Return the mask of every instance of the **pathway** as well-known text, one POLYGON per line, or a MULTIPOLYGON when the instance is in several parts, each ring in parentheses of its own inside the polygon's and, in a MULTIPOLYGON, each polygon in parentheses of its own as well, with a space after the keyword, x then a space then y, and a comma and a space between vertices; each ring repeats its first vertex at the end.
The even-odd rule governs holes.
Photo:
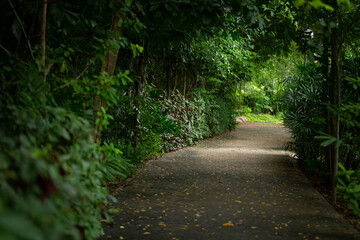
POLYGON ((114 226, 105 226, 105 234, 102 239, 129 239, 133 240, 148 239, 161 240, 165 239, 174 240, 217 240, 260 239, 264 240, 281 239, 302 239, 351 240, 360 239, 360 234, 341 218, 295 167, 287 153, 281 149, 290 140, 289 133, 282 125, 267 123, 242 123, 235 130, 214 138, 202 141, 198 145, 167 154, 158 160, 150 162, 147 167, 139 171, 133 185, 126 188, 118 193, 118 202, 115 207, 120 211, 114 217, 114 226))

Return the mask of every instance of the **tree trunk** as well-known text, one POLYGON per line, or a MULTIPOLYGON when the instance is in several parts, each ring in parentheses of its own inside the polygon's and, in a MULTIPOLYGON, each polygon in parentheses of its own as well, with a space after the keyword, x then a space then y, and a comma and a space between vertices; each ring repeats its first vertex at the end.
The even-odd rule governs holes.
MULTIPOLYGON (((324 46, 322 57, 321 59, 322 63, 322 76, 323 80, 322 93, 322 102, 327 103, 329 99, 329 40, 327 36, 327 34, 329 31, 328 27, 324 27, 323 32, 323 48, 324 46)), ((323 116, 326 121, 326 123, 324 129, 324 133, 331 135, 330 120, 330 114, 327 106, 324 104, 323 107, 323 116)), ((330 146, 327 146, 324 152, 324 156, 327 168, 326 170, 331 176, 331 156, 332 151, 330 146)))
POLYGON ((240 81, 238 90, 239 92, 239 110, 241 110, 241 92, 242 88, 241 85, 242 81, 241 83, 240 81))
POLYGON ((170 61, 170 57, 166 57, 165 60, 166 61, 165 66, 166 77, 167 83, 167 95, 169 99, 171 96, 171 85, 170 68, 171 68, 170 61))
POLYGON ((174 76, 174 82, 172 90, 172 92, 175 92, 176 90, 178 78, 181 76, 178 76, 178 72, 179 72, 178 68, 176 68, 174 76))
MULTIPOLYGON (((108 50, 105 55, 104 61, 103 61, 100 74, 102 74, 106 72, 108 77, 110 77, 114 75, 116 64, 118 58, 119 48, 112 50, 108 50)), ((118 23, 124 22, 123 21, 124 17, 120 12, 117 12, 112 21, 111 29, 113 33, 114 34, 110 37, 113 39, 117 39, 122 33, 122 25, 118 23)), ((95 97, 94 102, 94 112, 96 113, 101 112, 101 108, 106 108, 107 102, 103 99, 97 94, 95 97)), ((101 119, 99 125, 95 127, 95 131, 94 140, 100 139, 101 135, 102 124, 103 118, 101 114, 101 119)), ((122 3, 122 0, 118 1, 122 3)))
POLYGON ((138 143, 138 138, 140 133, 139 124, 139 114, 141 106, 139 99, 141 95, 143 87, 145 83, 145 61, 146 57, 145 52, 143 52, 138 60, 138 68, 139 80, 134 82, 134 89, 135 93, 134 97, 133 102, 135 108, 135 112, 132 116, 132 127, 134 131, 134 134, 133 134, 131 143, 134 148, 137 147, 138 143))
POLYGON ((331 42, 332 40, 331 49, 331 77, 330 75, 331 82, 330 91, 332 92, 330 100, 332 104, 337 110, 331 114, 331 136, 336 137, 336 142, 330 146, 332 150, 331 165, 331 178, 333 186, 332 191, 332 202, 336 204, 337 197, 336 178, 338 170, 339 156, 339 149, 335 144, 339 142, 340 136, 340 114, 337 107, 340 107, 341 101, 341 77, 340 58, 342 46, 338 46, 337 35, 339 34, 334 28, 331 35, 331 42))
POLYGON ((185 70, 184 77, 184 82, 183 91, 183 95, 186 99, 186 94, 187 80, 187 73, 185 70))

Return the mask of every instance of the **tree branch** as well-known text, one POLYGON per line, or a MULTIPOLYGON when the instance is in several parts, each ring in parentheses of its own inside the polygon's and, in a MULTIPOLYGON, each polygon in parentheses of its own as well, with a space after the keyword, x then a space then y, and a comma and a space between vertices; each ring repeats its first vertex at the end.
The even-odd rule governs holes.
POLYGON ((47 0, 43 0, 42 18, 41 25, 40 43, 41 49, 41 65, 43 69, 44 73, 44 83, 46 80, 48 71, 50 70, 52 64, 47 66, 47 69, 46 66, 46 32, 47 14, 47 0))
MULTIPOLYGON (((36 5, 38 4, 38 0, 36 1, 26 2, 22 2, 13 6, 9 9, 7 9, 1 12, 0 15, 1 16, 9 12, 14 11, 14 9, 16 9, 24 5, 36 5)), ((47 0, 48 3, 53 3, 65 1, 67 0, 47 0)))
POLYGON ((70 85, 74 82, 80 79, 81 76, 87 71, 90 66, 88 65, 86 65, 84 70, 77 76, 72 80, 59 87, 54 89, 55 90, 61 89, 66 87, 70 85))
POLYGON ((0 48, 4 51, 9 55, 13 57, 24 64, 28 65, 26 64, 28 63, 26 63, 22 60, 18 58, 3 46, 0 44, 0 48))
POLYGON ((35 60, 34 55, 33 56, 31 45, 29 41, 28 37, 26 33, 23 25, 15 10, 11 1, 12 0, 8 0, 10 5, 12 9, 14 14, 15 14, 17 20, 20 25, 24 35, 25 35, 25 36, 27 43, 32 59, 33 60, 35 60))

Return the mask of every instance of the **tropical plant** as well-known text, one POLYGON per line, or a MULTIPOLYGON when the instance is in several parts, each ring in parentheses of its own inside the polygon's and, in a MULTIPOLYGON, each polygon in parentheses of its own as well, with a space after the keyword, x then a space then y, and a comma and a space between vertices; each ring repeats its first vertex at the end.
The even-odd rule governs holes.
POLYGON ((321 98, 322 94, 321 85, 322 87, 321 76, 317 70, 316 66, 309 64, 302 64, 297 66, 298 68, 297 72, 286 80, 286 88, 283 93, 281 101, 284 112, 284 123, 290 130, 294 138, 293 148, 299 159, 301 165, 315 166, 311 161, 322 161, 322 150, 320 146, 321 141, 315 138, 323 133, 324 119, 322 116, 322 103, 321 98))

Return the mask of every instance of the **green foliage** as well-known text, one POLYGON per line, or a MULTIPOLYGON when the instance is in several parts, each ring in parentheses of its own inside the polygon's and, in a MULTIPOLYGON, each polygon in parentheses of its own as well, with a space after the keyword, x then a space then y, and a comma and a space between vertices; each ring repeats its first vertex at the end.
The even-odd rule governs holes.
POLYGON ((282 104, 284 111, 284 123, 291 131, 294 140, 293 147, 302 165, 306 159, 317 159, 322 157, 322 151, 319 140, 315 138, 323 132, 324 120, 322 116, 323 106, 321 99, 322 90, 321 89, 322 83, 321 76, 319 75, 315 66, 308 64, 301 65, 298 65, 298 71, 286 80, 287 85, 282 97, 282 104))
POLYGON ((127 159, 123 159, 123 153, 120 149, 116 148, 113 142, 109 144, 105 142, 101 147, 101 150, 103 154, 103 157, 101 162, 103 166, 101 170, 103 174, 104 179, 108 182, 114 182, 119 179, 124 179, 128 176, 134 173, 134 167, 132 163, 127 159))
POLYGON ((250 115, 252 113, 252 109, 250 107, 246 106, 241 106, 240 110, 238 112, 240 117, 241 116, 250 115))
MULTIPOLYGON (((347 77, 345 83, 346 89, 343 95, 343 101, 341 106, 339 110, 341 117, 341 122, 343 127, 343 131, 340 140, 341 147, 343 150, 343 161, 346 167, 356 170, 360 168, 360 137, 359 133, 360 129, 360 106, 359 97, 360 97, 358 89, 359 89, 360 85, 359 77, 356 78, 352 77, 347 77)), ((349 66, 355 65, 351 72, 356 74, 356 59, 351 59, 354 61, 349 61, 349 66), (353 62, 353 64, 350 63, 353 62)))
POLYGON ((350 201, 349 205, 348 203, 348 208, 353 211, 353 213, 360 217, 360 171, 348 170, 340 163, 339 164, 339 170, 337 178, 337 185, 338 189, 345 195, 343 195, 344 199, 346 199, 350 201))
POLYGON ((150 158, 157 154, 174 150, 190 145, 194 144, 199 140, 227 131, 235 126, 234 113, 234 106, 229 99, 214 96, 199 92, 194 92, 192 97, 186 98, 178 92, 174 92, 170 98, 167 97, 165 91, 149 87, 143 94, 137 106, 134 105, 124 112, 124 105, 119 105, 113 109, 116 113, 107 130, 104 132, 103 139, 112 142, 117 141, 117 145, 122 152, 125 158, 129 159, 135 164, 140 164, 145 160, 150 158), (135 126, 130 124, 137 108, 137 123, 135 126), (131 134, 138 136, 131 142, 131 134))
POLYGON ((212 135, 217 135, 229 130, 234 129, 236 124, 235 117, 234 117, 236 114, 234 110, 235 108, 234 104, 231 104, 231 99, 230 99, 226 97, 215 97, 209 99, 209 104, 208 108, 206 112, 207 118, 207 123, 211 132, 212 132, 212 135))
POLYGON ((294 70, 294 62, 299 58, 298 53, 295 52, 287 56, 273 56, 266 61, 262 61, 254 66, 256 67, 251 74, 251 81, 248 81, 241 90, 242 91, 241 98, 241 106, 244 105, 251 108, 251 111, 255 113, 270 113, 275 114, 282 110, 280 102, 281 93, 284 87, 284 83, 289 76, 290 72, 294 70))
MULTIPOLYGON (((0 238, 31 239, 94 239, 100 234, 101 204, 110 200, 104 187, 106 182, 125 178, 134 172, 136 167, 156 154, 196 143, 200 139, 225 132, 235 126, 234 114, 236 94, 236 86, 250 79, 254 57, 253 49, 260 30, 273 33, 265 25, 284 2, 280 1, 268 8, 260 1, 210 1, 206 0, 186 1, 171 0, 161 1, 75 1, 49 1, 46 28, 46 47, 45 66, 42 66, 42 52, 37 33, 41 32, 42 19, 41 2, 25 4, 20 1, 13 10, 4 2, 0 3, 0 8, 4 9, 0 26, 1 55, 0 64, 1 87, 0 106, 1 127, 0 134, 0 158, 5 160, 0 163, 0 238), (103 70, 110 66, 107 53, 118 54, 114 75, 103 70), (93 140, 102 131, 101 139, 93 140), (19 19, 13 15, 14 9, 18 14, 19 19), (114 19, 118 19, 121 14, 120 21, 114 24, 114 19)), ((258 80, 254 85, 263 91, 253 100, 258 111, 277 111, 277 86, 258 80)), ((280 21, 290 12, 290 6, 286 3, 286 8, 280 12, 280 21)), ((281 22, 282 32, 291 33, 282 29, 292 20, 281 22)))
POLYGON ((90 240, 98 237, 102 230, 101 225, 101 204, 113 199, 109 197, 104 184, 101 161, 102 155, 92 138, 92 128, 88 121, 62 108, 46 105, 46 97, 41 89, 46 89, 47 85, 34 67, 27 67, 23 73, 19 72, 16 81, 3 83, 2 90, 8 93, 0 96, 0 117, 1 121, 0 140, 0 189, 0 239, 81 239, 85 237, 90 240), (14 98, 9 94, 14 93, 14 98))
POLYGON ((243 104, 247 106, 251 109, 251 111, 255 113, 268 112, 272 112, 273 110, 270 97, 267 95, 264 89, 265 88, 264 86, 258 87, 251 82, 247 84, 246 91, 242 96, 243 100, 243 104))
MULTIPOLYGON (((188 145, 193 145, 197 141, 203 138, 206 133, 201 132, 201 125, 206 123, 202 119, 203 117, 204 105, 200 105, 196 106, 192 101, 187 99, 179 93, 174 93, 169 99, 164 96, 160 103, 161 105, 161 111, 165 114, 167 118, 171 120, 178 125, 181 130, 177 133, 166 133, 162 135, 162 137, 164 144, 164 151, 169 151, 178 149, 188 145)), ((198 103, 202 103, 199 100, 198 103)), ((208 137, 211 134, 207 134, 208 137)), ((204 129, 205 131, 208 129, 204 129)))

